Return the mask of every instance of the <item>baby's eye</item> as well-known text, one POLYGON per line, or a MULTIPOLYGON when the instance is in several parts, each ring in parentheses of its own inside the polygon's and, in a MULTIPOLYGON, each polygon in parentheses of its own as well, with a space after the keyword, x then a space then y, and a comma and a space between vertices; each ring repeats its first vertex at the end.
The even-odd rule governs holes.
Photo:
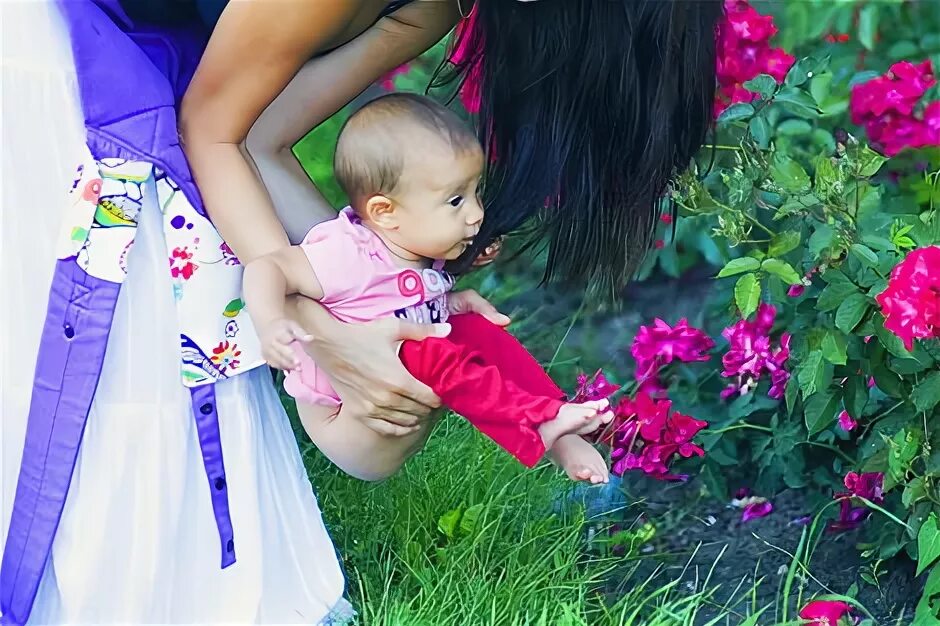
POLYGON ((451 206, 456 208, 461 206, 464 202, 464 197, 460 195, 457 195, 448 200, 448 202, 451 206))

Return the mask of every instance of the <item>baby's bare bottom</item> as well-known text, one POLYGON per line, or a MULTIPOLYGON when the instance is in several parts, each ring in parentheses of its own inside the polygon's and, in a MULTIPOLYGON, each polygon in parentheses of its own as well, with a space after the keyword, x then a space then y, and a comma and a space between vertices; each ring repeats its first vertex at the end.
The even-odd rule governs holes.
POLYGON ((338 415, 331 417, 335 410, 331 407, 298 403, 298 412, 304 428, 314 445, 339 468, 351 476, 366 481, 381 481, 396 473, 407 460, 424 447, 429 436, 441 415, 440 410, 421 423, 419 430, 407 436, 389 436, 380 434, 371 429, 357 416, 348 413, 345 409, 341 409, 338 415))
MULTIPOLYGON (((437 412, 427 419, 421 421, 420 428, 415 433, 402 437, 382 435, 369 428, 360 416, 353 415, 344 409, 334 417, 335 408, 298 402, 298 412, 304 428, 314 445, 338 467, 350 475, 361 480, 374 481, 382 480, 396 473, 409 458, 422 449, 443 412, 437 412)), ((305 318, 303 306, 298 306, 304 298, 299 295, 287 298, 286 307, 288 315, 306 329, 313 328, 311 320, 305 318)))

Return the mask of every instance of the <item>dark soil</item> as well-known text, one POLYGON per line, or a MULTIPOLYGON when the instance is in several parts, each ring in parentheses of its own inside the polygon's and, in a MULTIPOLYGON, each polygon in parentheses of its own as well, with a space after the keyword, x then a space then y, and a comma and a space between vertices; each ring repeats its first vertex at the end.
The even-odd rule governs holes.
MULTIPOLYGON (((803 529, 791 522, 814 511, 805 492, 786 491, 773 497, 774 511, 770 516, 741 524, 741 512, 704 495, 701 486, 695 483, 668 485, 630 476, 628 485, 616 480, 604 488, 576 488, 571 497, 585 502, 589 513, 608 523, 631 525, 641 514, 653 522, 658 532, 648 547, 644 567, 662 566, 666 579, 681 577, 687 591, 701 590, 708 578, 708 588, 718 587, 712 600, 720 607, 725 604, 771 606, 765 615, 772 618, 781 606, 783 584, 803 529), (749 594, 759 580, 755 598, 749 594)), ((720 307, 723 294, 716 294, 712 268, 701 268, 680 279, 659 278, 627 287, 620 310, 579 316, 566 335, 563 354, 590 355, 591 367, 604 367, 616 372, 632 373, 632 362, 626 349, 638 327, 658 316, 672 323, 685 316, 692 325, 703 325, 709 307, 720 307)), ((799 592, 804 602, 816 593, 844 594, 857 584, 856 599, 869 610, 877 624, 910 624, 923 581, 914 581, 913 563, 902 558, 881 565, 875 586, 859 578, 867 565, 857 548, 858 535, 852 532, 840 535, 824 535, 813 554, 808 577, 797 576, 789 600, 789 619, 793 619, 799 592)), ((541 360, 550 361, 560 333, 564 333, 574 312, 581 306, 581 295, 556 288, 542 288, 514 296, 503 310, 535 311, 518 332, 541 360), (555 343, 538 333, 554 332, 555 343)), ((701 613, 702 623, 710 617, 706 609, 701 613)))

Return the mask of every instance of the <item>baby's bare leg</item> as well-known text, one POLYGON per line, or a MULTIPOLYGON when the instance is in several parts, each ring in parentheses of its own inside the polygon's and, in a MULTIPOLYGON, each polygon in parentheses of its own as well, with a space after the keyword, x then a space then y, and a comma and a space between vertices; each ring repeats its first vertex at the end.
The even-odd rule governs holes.
POLYGON ((369 428, 359 417, 341 409, 338 415, 332 418, 335 408, 298 403, 298 412, 304 428, 314 445, 338 467, 351 476, 365 481, 377 481, 385 479, 396 473, 409 458, 423 448, 434 427, 439 420, 440 412, 423 422, 417 432, 399 437, 382 435, 369 428))

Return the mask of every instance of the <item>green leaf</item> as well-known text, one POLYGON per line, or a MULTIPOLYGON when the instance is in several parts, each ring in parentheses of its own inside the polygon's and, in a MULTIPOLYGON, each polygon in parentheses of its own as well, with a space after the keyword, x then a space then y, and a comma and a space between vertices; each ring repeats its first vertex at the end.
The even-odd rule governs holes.
POLYGON ((812 96, 808 93, 795 88, 785 88, 776 94, 774 98, 774 102, 784 104, 786 108, 794 114, 803 117, 816 117, 821 112, 817 103, 812 96))
POLYGON ((908 482, 904 489, 902 495, 902 505, 907 508, 911 507, 916 502, 927 497, 928 495, 926 478, 922 476, 918 476, 908 482))
POLYGON ((915 576, 919 576, 928 567, 940 556, 940 529, 938 529, 937 517, 935 513, 931 513, 928 519, 921 527, 917 537, 918 555, 917 568, 915 576))
POLYGON ((809 176, 803 168, 798 162, 782 153, 778 153, 774 154, 772 169, 773 181, 788 192, 795 193, 809 190, 811 182, 809 176))
POLYGON ((766 118, 762 114, 751 118, 748 126, 750 134, 761 149, 766 149, 770 146, 771 130, 770 125, 766 118))
POLYGON ((822 74, 818 74, 813 77, 810 84, 810 92, 817 103, 825 103, 830 94, 833 77, 832 73, 828 72, 822 74))
POLYGON ((456 508, 445 513, 438 519, 438 528, 440 532, 450 539, 454 538, 456 529, 462 513, 461 508, 456 508))
POLYGON ((800 119, 789 119, 782 122, 778 125, 776 130, 778 135, 785 136, 800 136, 808 134, 812 131, 812 125, 807 121, 800 119))
POLYGON ((743 83, 744 88, 752 92, 760 94, 765 99, 769 99, 775 92, 777 88, 777 82, 772 76, 765 74, 760 74, 754 78, 743 83))
POLYGON ((773 237, 769 245, 768 252, 768 256, 773 257, 780 257, 790 252, 798 247, 801 241, 801 236, 800 232, 792 230, 788 230, 779 233, 773 237))
POLYGON ((823 356, 826 360, 835 365, 845 365, 847 361, 847 342, 844 334, 832 331, 828 331, 822 342, 821 348, 823 356))
POLYGON ((838 308, 836 312, 835 321, 836 327, 846 333, 850 333, 859 323, 869 308, 869 301, 867 297, 859 293, 848 296, 838 308))
POLYGON ((840 282, 831 283, 825 287, 818 297, 816 305, 817 310, 824 312, 832 311, 836 309, 850 296, 854 294, 860 294, 857 287, 850 282, 840 282))
POLYGON ((785 391, 785 400, 788 414, 792 414, 795 406, 799 390, 799 385, 796 377, 791 376, 787 383, 785 391))
POLYGON ((911 397, 911 399, 916 409, 921 412, 929 412, 938 404, 940 404, 940 371, 934 371, 929 374, 918 384, 914 388, 911 397))
POLYGON ((748 272, 753 272, 760 268, 760 262, 751 257, 741 257, 730 261, 721 269, 717 276, 718 278, 722 278, 748 272))
POLYGON ((807 398, 816 393, 823 383, 824 369, 823 359, 821 351, 816 350, 810 353, 800 366, 800 370, 798 376, 798 381, 804 398, 807 398))
POLYGON ((778 259, 767 259, 760 265, 763 270, 778 277, 789 285, 801 284, 801 278, 799 275, 789 263, 778 259))
POLYGON ((882 236, 873 234, 867 234, 862 236, 862 243, 877 250, 885 251, 889 250, 893 251, 895 248, 894 242, 882 236))
POLYGON ((818 224, 815 229, 809 240, 809 248, 813 257, 819 257, 823 250, 827 249, 832 245, 835 233, 832 227, 827 224, 818 224))
POLYGON ((754 274, 746 274, 739 279, 735 287, 735 301, 741 313, 743 318, 747 318, 756 311, 759 303, 761 290, 759 281, 754 274))
POLYGON ((716 467, 714 463, 707 463, 704 468, 701 474, 701 478, 708 492, 715 498, 725 499, 729 493, 729 487, 725 477, 725 473, 720 467, 716 467))
POLYGON ((875 4, 867 4, 861 11, 859 15, 859 40, 866 49, 870 51, 874 49, 876 36, 878 31, 879 13, 879 7, 875 4))
POLYGON ((877 254, 872 251, 871 249, 864 245, 859 243, 855 243, 850 246, 850 250, 862 263, 868 267, 877 267, 879 260, 877 254))
POLYGON ((819 65, 819 61, 811 57, 797 60, 790 69, 785 77, 784 84, 789 87, 798 87, 804 84, 811 76, 807 75, 819 65))
POLYGON ((872 176, 877 173, 885 162, 887 162, 888 158, 876 152, 867 146, 865 146, 858 156, 858 170, 860 175, 866 177, 872 176))
POLYGON ((839 405, 839 401, 837 397, 827 392, 821 392, 809 397, 804 406, 804 416, 805 422, 809 435, 812 436, 826 429, 832 424, 839 405))
POLYGON ((910 626, 936 626, 940 625, 940 621, 937 617, 940 612, 940 568, 933 568, 928 576, 925 586, 920 599, 916 607, 914 619, 910 626))
POLYGON ((881 343, 889 353, 900 358, 912 358, 912 354, 905 348, 902 340, 892 332, 884 327, 884 318, 878 315, 875 321, 875 333, 881 343))
POLYGON ((903 429, 894 435, 889 442, 888 469, 888 476, 896 482, 902 482, 911 468, 912 463, 919 453, 922 445, 922 436, 920 431, 903 429))
POLYGON ((845 407, 851 417, 857 420, 861 418, 869 398, 869 390, 867 377, 858 375, 852 375, 846 383, 844 398, 845 407))
POLYGON ((754 115, 755 111, 754 107, 748 103, 738 103, 730 106, 719 116, 718 121, 719 124, 725 124, 748 118, 754 115))
POLYGON ((460 522, 460 529, 462 533, 469 535, 473 533, 477 526, 478 520, 484 508, 482 502, 468 507, 461 517, 460 522))
POLYGON ((895 373, 888 369, 886 365, 882 364, 874 369, 872 373, 875 379, 877 387, 887 395, 897 398, 905 397, 904 387, 901 378, 895 373))
POLYGON ((921 50, 914 42, 907 40, 903 40, 895 43, 888 50, 887 55, 893 60, 898 61, 906 59, 920 54, 921 50))

